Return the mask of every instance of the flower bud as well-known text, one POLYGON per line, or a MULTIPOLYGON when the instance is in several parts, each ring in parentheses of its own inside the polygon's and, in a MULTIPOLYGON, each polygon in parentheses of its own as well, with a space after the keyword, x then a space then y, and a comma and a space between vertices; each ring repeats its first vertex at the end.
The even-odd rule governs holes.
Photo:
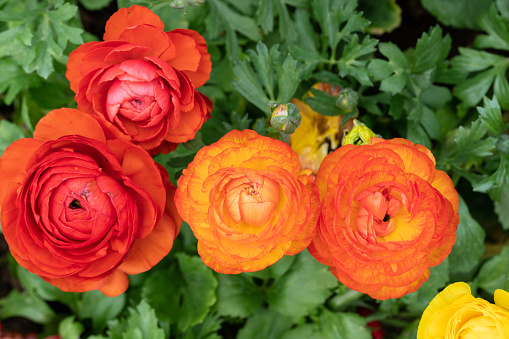
POLYGON ((292 134, 297 128, 300 125, 302 117, 301 116, 298 108, 295 104, 291 103, 283 104, 278 106, 272 110, 272 116, 270 122, 273 128, 282 133, 287 134, 292 134))
POLYGON ((349 144, 356 145, 362 145, 369 144, 369 139, 377 135, 371 130, 363 123, 355 119, 354 120, 354 127, 349 131, 344 129, 344 136, 342 142, 342 146, 349 144))
POLYGON ((187 7, 188 6, 197 7, 204 3, 206 1, 204 0, 175 0, 169 5, 172 7, 176 9, 182 9, 187 7))
POLYGON ((356 92, 350 88, 345 88, 340 91, 337 97, 336 104, 337 106, 343 110, 348 111, 353 111, 357 107, 359 99, 357 92, 356 92))

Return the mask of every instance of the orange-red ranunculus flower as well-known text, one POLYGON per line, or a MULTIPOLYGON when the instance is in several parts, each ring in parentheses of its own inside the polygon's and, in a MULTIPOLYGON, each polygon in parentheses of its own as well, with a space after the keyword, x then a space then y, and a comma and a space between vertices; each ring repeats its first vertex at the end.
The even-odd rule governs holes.
POLYGON ((109 139, 98 122, 91 115, 72 109, 60 109, 51 112, 40 120, 36 127, 33 138, 20 139, 9 146, 0 158, 0 194, 1 226, 11 252, 18 263, 64 291, 77 292, 99 289, 106 295, 113 296, 123 293, 128 286, 127 274, 136 274, 150 269, 168 253, 179 230, 181 222, 173 201, 175 189, 171 184, 167 173, 155 163, 148 153, 140 147, 121 139, 109 139))
POLYGON ((494 297, 495 305, 483 299, 479 298, 474 298, 471 293, 469 285, 463 282, 459 282, 450 285, 437 295, 430 303, 423 314, 418 328, 417 339, 458 339, 462 338, 505 339, 509 338, 509 293, 501 289, 496 289, 494 297))
POLYGON ((164 33, 164 24, 156 14, 144 7, 135 5, 129 8, 123 8, 112 15, 105 27, 104 41, 84 43, 69 55, 66 76, 69 80, 80 110, 97 115, 112 123, 124 133, 132 138, 132 142, 139 145, 153 154, 171 152, 178 144, 194 138, 196 132, 210 116, 212 104, 207 97, 195 90, 209 79, 211 68, 211 63, 205 40, 195 30, 179 29, 164 33))
POLYGON ((188 223, 198 240, 198 251, 206 265, 221 273, 236 273, 261 270, 279 260, 284 255, 293 255, 305 249, 315 234, 319 208, 319 196, 310 170, 300 171, 298 158, 288 145, 281 141, 261 136, 252 130, 234 131, 228 133, 217 142, 200 150, 178 181, 175 202, 182 218, 188 223))
POLYGON ((448 256, 456 239, 456 230, 459 222, 458 207, 458 196, 450 179, 445 172, 435 169, 435 159, 428 149, 404 139, 385 140, 378 138, 371 138, 368 145, 344 145, 323 160, 316 179, 322 202, 317 234, 309 248, 310 253, 319 261, 329 266, 333 274, 346 286, 377 299, 397 298, 415 291, 428 279, 431 267, 438 265, 448 256))

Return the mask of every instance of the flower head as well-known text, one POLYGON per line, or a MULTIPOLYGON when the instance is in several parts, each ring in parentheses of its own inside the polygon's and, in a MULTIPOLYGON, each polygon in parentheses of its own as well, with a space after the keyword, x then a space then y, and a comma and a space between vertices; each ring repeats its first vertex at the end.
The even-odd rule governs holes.
POLYGON ((461 338, 480 338, 501 339, 509 337, 509 293, 503 290, 499 289, 495 291, 495 305, 483 299, 479 298, 474 298, 471 293, 469 285, 463 282, 458 282, 448 286, 434 298, 424 312, 419 324, 417 336, 418 339, 461 338))
POLYGON ((80 110, 90 113, 113 124, 134 143, 154 154, 161 152, 166 153, 174 149, 176 145, 194 138, 196 132, 210 116, 212 104, 208 98, 195 90, 208 80, 212 68, 205 40, 194 30, 181 29, 165 32, 163 23, 158 16, 145 7, 135 5, 129 8, 122 8, 111 16, 106 25, 103 42, 86 42, 70 54, 66 73, 80 110))
POLYGON ((435 169, 435 159, 428 149, 404 139, 385 140, 378 138, 371 138, 368 145, 344 145, 324 158, 316 178, 322 202, 317 235, 309 247, 310 253, 322 263, 330 266, 331 272, 343 283, 350 288, 369 295, 377 299, 397 298, 416 290, 429 278, 429 268, 440 264, 449 254, 456 239, 456 230, 459 222, 457 194, 450 179, 445 172, 435 169))
POLYGON ((221 273, 236 273, 260 270, 274 263, 284 255, 293 255, 306 248, 315 234, 319 203, 318 192, 309 171, 301 171, 296 154, 284 142, 261 136, 252 130, 234 131, 228 133, 217 142, 200 150, 179 179, 175 201, 178 209, 183 218, 190 226, 198 240, 198 251, 203 260, 208 266, 221 273))
POLYGON ((113 127, 107 134, 93 116, 71 109, 59 109, 51 112, 40 120, 35 129, 34 138, 20 139, 9 146, 0 159, 0 204, 2 229, 11 253, 19 264, 64 291, 79 292, 99 289, 110 297, 124 292, 128 285, 127 274, 135 274, 148 270, 169 252, 180 227, 181 220, 176 211, 173 201, 175 187, 170 183, 168 175, 143 149, 119 138, 110 139, 107 135, 118 133, 113 127))

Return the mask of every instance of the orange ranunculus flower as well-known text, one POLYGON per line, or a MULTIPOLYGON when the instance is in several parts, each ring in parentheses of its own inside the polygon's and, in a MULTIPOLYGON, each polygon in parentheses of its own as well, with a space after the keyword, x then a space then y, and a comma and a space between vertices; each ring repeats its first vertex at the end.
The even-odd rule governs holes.
POLYGON ((12 255, 20 265, 61 289, 70 292, 80 292, 98 289, 107 295, 114 296, 123 293, 128 287, 127 274, 136 274, 148 270, 162 259, 170 250, 182 222, 173 201, 175 187, 170 183, 168 174, 142 148, 120 138, 108 139, 110 133, 119 133, 114 129, 105 133, 99 123, 90 115, 76 110, 63 108, 51 112, 40 120, 36 127, 33 138, 20 139, 9 146, 0 158, 0 204, 2 229, 12 255))
POLYGON ((69 80, 80 110, 96 115, 112 123, 124 133, 132 138, 132 142, 139 145, 153 154, 171 152, 178 144, 192 139, 197 131, 210 116, 212 104, 208 98, 196 90, 210 78, 211 64, 205 40, 195 30, 179 29, 164 33, 164 24, 156 14, 144 7, 135 5, 129 8, 123 8, 112 15, 105 27, 104 41, 84 43, 69 55, 66 76, 69 80))
POLYGON ((458 282, 448 286, 434 298, 424 312, 418 327, 417 339, 443 339, 469 338, 504 339, 509 338, 509 293, 501 289, 496 289, 494 298, 495 304, 490 303, 482 298, 473 298, 469 285, 463 282, 458 282))
POLYGON ((321 214, 318 225, 318 231, 309 248, 310 253, 322 263, 330 266, 331 272, 346 286, 377 299, 397 298, 415 291, 428 279, 431 267, 438 265, 448 256, 456 239, 456 230, 459 222, 458 207, 458 196, 450 179, 445 172, 435 169, 435 159, 428 149, 404 139, 385 140, 378 138, 371 138, 368 145, 344 145, 323 160, 316 179, 322 201, 321 214))
POLYGON ((181 216, 190 226, 198 240, 198 251, 206 265, 221 273, 236 273, 261 270, 277 261, 284 255, 293 255, 305 249, 309 244, 315 233, 319 209, 319 195, 309 170, 301 171, 297 156, 288 145, 281 141, 261 136, 252 130, 234 131, 228 133, 217 142, 200 150, 178 181, 175 201, 181 216))

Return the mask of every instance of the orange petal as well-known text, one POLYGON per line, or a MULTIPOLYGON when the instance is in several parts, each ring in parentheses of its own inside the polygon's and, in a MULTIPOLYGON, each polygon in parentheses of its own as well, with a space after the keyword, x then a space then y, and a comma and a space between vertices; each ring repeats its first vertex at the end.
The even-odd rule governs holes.
POLYGON ((43 141, 55 140, 66 135, 81 135, 101 142, 106 144, 106 138, 102 128, 98 121, 90 114, 75 109, 67 108, 62 108, 51 111, 39 121, 35 128, 34 134, 34 138, 43 141))
POLYGON ((65 76, 70 82, 70 86, 72 90, 76 93, 78 90, 78 85, 83 76, 80 71, 81 66, 80 65, 83 58, 92 47, 100 42, 90 42, 80 45, 77 49, 70 53, 67 64, 67 68, 65 76))
MULTIPOLYGON (((211 70, 211 66, 210 53, 209 55, 205 39, 198 33, 196 31, 187 29, 177 29, 170 32, 167 32, 177 48, 177 57, 180 55, 188 55, 183 52, 179 52, 180 46, 174 39, 177 34, 181 38, 183 36, 187 36, 193 39, 195 43, 195 47, 199 53, 200 57, 198 65, 196 69, 192 69, 188 70, 183 68, 184 73, 186 73, 195 88, 202 86, 210 77, 211 70)), ((170 64, 179 69, 179 67, 174 65, 174 59, 167 62, 171 63, 170 64)))
POLYGON ((115 297, 125 292, 129 285, 129 280, 127 274, 123 273, 117 269, 112 275, 103 280, 104 284, 99 289, 104 295, 111 297, 115 297))
POLYGON ((154 26, 164 31, 164 24, 159 17, 150 10, 142 6, 134 5, 129 8, 121 8, 110 17, 106 24, 103 40, 117 40, 122 32, 128 28, 138 25, 145 24, 154 26))
POLYGON ((457 192, 451 179, 445 172, 440 170, 436 170, 435 179, 431 185, 436 188, 446 199, 450 201, 453 207, 455 215, 458 213, 459 200, 457 192))
POLYGON ((166 213, 164 213, 159 223, 148 236, 142 239, 136 239, 130 252, 124 263, 121 264, 118 269, 129 274, 136 274, 147 271, 157 264, 159 261, 167 255, 173 246, 173 242, 177 233, 177 228, 174 220, 166 213))
POLYGON ((41 141, 29 138, 24 138, 16 141, 9 145, 0 158, 0 210, 7 187, 11 184, 21 184, 26 176, 27 165, 32 155, 43 143, 41 141))

